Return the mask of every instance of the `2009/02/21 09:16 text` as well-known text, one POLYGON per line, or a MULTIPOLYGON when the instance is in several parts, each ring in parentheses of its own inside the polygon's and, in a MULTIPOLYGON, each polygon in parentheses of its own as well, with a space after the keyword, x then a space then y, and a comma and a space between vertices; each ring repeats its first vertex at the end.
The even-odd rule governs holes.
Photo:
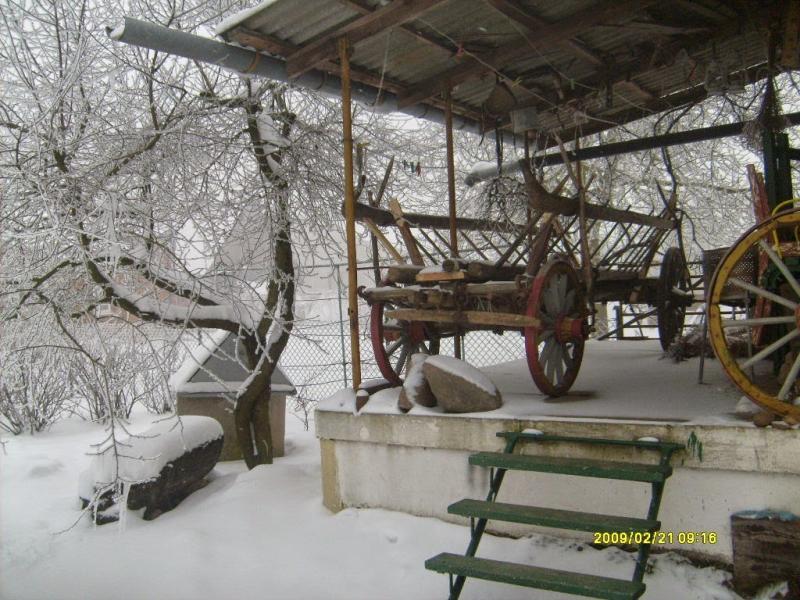
POLYGON ((713 531, 685 531, 675 532, 657 530, 659 531, 645 532, 618 531, 612 532, 593 532, 593 543, 602 545, 631 544, 653 544, 657 545, 666 544, 716 544, 718 540, 718 534, 713 531))

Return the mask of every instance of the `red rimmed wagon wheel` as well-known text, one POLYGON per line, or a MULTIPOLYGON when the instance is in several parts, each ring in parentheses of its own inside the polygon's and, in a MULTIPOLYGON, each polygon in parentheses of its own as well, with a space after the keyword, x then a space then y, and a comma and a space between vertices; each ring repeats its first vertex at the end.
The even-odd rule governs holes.
POLYGON ((438 354, 440 344, 438 335, 423 323, 391 320, 385 318, 385 312, 396 308, 392 302, 385 301, 372 303, 370 322, 370 333, 373 350, 377 365, 382 375, 386 380, 395 385, 401 385, 403 381, 403 372, 411 355, 415 353, 438 354))
POLYGON ((564 259, 556 258, 546 263, 539 271, 534 279, 527 306, 526 315, 539 320, 540 326, 524 328, 526 354, 530 373, 539 390, 550 396, 560 396, 568 391, 576 379, 582 360, 585 340, 588 334, 586 305, 584 289, 575 269, 564 259))

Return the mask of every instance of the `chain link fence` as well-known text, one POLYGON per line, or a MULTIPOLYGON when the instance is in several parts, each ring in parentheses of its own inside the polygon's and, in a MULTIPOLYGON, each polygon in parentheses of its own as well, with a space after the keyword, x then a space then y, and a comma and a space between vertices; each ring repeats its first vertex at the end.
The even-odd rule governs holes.
MULTIPOLYGON (((298 399, 305 402, 314 402, 328 397, 338 390, 351 384, 351 357, 348 322, 340 320, 333 322, 308 324, 296 326, 282 356, 280 366, 297 389, 298 399)), ((501 335, 486 331, 466 333, 463 345, 463 358, 472 364, 479 367, 515 360, 524 357, 524 340, 520 334, 511 331, 501 335)), ((382 377, 374 358, 369 332, 369 320, 363 316, 360 320, 362 379, 367 380, 382 377)), ((454 352, 452 338, 441 341, 440 353, 452 356, 454 352)))
MULTIPOLYGON (((333 265, 327 279, 337 284, 338 290, 329 288, 315 298, 306 298, 297 302, 298 314, 319 315, 297 322, 281 358, 280 365, 297 390, 297 408, 306 410, 316 402, 330 396, 338 390, 351 385, 351 354, 346 294, 341 283, 346 270, 345 265, 333 265)), ((525 356, 523 336, 515 332, 507 332, 501 335, 486 331, 466 333, 463 345, 463 358, 474 365, 481 367, 519 359, 525 356)), ((374 357, 369 332, 369 318, 368 309, 361 301, 360 328, 360 348, 363 380, 382 378, 374 357)), ((440 353, 454 356, 453 339, 449 338, 441 341, 440 353)))

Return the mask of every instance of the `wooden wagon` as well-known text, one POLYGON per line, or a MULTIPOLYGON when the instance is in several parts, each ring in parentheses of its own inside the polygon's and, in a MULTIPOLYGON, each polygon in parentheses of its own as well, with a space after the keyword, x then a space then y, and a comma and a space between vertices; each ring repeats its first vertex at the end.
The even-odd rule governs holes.
POLYGON ((456 219, 457 235, 446 236, 452 221, 446 216, 404 213, 395 200, 388 211, 358 203, 355 218, 368 227, 398 263, 386 267, 379 286, 360 290, 360 294, 371 306, 370 333, 375 359, 384 378, 399 385, 411 354, 416 352, 439 353, 443 338, 454 338, 455 353, 459 355, 462 336, 469 331, 519 332, 524 336, 527 361, 532 378, 542 392, 555 397, 566 393, 574 382, 581 364, 585 342, 593 327, 592 305, 611 301, 651 305, 657 310, 660 342, 666 348, 682 327, 686 307, 692 300, 684 255, 679 246, 662 251, 663 240, 679 226, 674 196, 664 200, 663 209, 655 215, 588 203, 578 194, 572 197, 548 192, 529 170, 525 175, 529 217, 524 224, 500 220, 456 219), (410 261, 405 262, 388 237, 404 241, 410 261), (660 271, 654 276, 654 264, 660 254, 660 271), (384 235, 384 228, 394 228, 396 236, 384 235))

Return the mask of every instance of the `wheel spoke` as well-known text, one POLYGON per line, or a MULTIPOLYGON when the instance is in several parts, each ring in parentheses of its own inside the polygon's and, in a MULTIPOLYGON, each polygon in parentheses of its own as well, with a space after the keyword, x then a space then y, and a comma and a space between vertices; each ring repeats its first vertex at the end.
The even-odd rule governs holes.
POLYGON ((568 279, 567 275, 563 274, 558 276, 556 280, 557 282, 558 296, 559 306, 559 310, 563 310, 565 303, 566 296, 568 285, 568 279))
POLYGON ((545 366, 545 374, 547 378, 550 382, 554 382, 554 361, 552 355, 556 350, 551 350, 549 358, 545 366))
POLYGON ((782 324, 789 324, 795 322, 795 316, 780 316, 778 317, 765 317, 745 319, 738 320, 734 319, 721 320, 721 324, 723 328, 740 327, 753 327, 765 325, 782 324))
POLYGON ((798 304, 762 288, 755 286, 735 277, 730 277, 728 282, 740 288, 765 298, 794 310, 798 307, 798 304))
POLYGON ((573 351, 575 347, 574 344, 570 345, 570 344, 564 344, 564 352, 563 356, 565 364, 568 370, 573 369, 574 363, 572 356, 570 356, 570 346, 573 351))
POLYGON ((564 354, 564 350, 562 344, 558 344, 556 348, 555 374, 556 378, 556 383, 560 383, 564 380, 563 358, 564 354))
POLYGON ((794 329, 776 341, 766 347, 743 363, 740 368, 745 369, 753 365, 767 356, 796 337, 800 334, 800 329, 794 329))
POLYGON ((798 298, 800 298, 800 285, 786 266, 783 261, 765 241, 762 238, 758 243, 762 250, 768 255, 770 259, 785 277, 787 281, 794 291, 798 298))
POLYGON ((548 338, 545 342, 539 357, 539 360, 542 366, 546 370, 550 360, 554 347, 556 343, 553 338, 548 338))
POLYGON ((552 283, 543 291, 544 307, 549 315, 554 316, 558 315, 558 302, 556 285, 552 283))
POLYGON ((575 297, 576 293, 575 289, 572 289, 567 292, 564 303, 563 308, 565 312, 569 313, 574 306, 575 302, 575 297))
POLYGON ((402 338, 394 342, 389 346, 386 349, 386 354, 389 355, 393 354, 397 349, 403 345, 404 341, 402 338))
POLYGON ((401 351, 397 361, 395 370, 398 375, 401 375, 407 357, 409 352, 410 346, 404 345, 401 351))
POLYGON ((787 394, 795 382, 800 371, 800 353, 798 353, 786 378, 778 394, 778 398, 781 400, 785 400, 787 394))

